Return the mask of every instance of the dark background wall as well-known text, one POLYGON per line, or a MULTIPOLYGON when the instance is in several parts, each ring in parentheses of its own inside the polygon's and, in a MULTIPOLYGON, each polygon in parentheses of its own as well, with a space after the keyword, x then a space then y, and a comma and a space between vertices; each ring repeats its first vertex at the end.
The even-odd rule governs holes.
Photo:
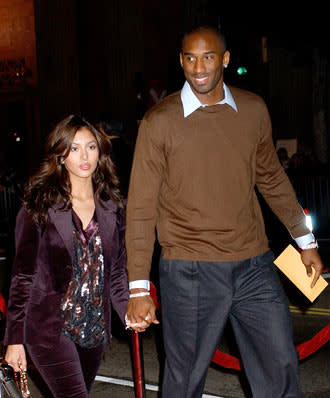
MULTIPOLYGON (((323 162, 328 161, 329 125, 329 40, 327 32, 326 10, 313 2, 313 9, 290 10, 281 8, 277 3, 270 3, 257 10, 251 9, 251 4, 233 6, 214 0, 170 0, 166 1, 132 0, 24 0, 1 0, 0 7, 0 61, 14 57, 24 57, 30 65, 31 75, 19 89, 0 87, 0 96, 4 110, 14 95, 23 106, 17 108, 17 120, 22 119, 26 137, 21 145, 26 173, 31 172, 39 162, 45 137, 54 124, 70 113, 80 112, 94 122, 105 115, 123 120, 126 140, 133 143, 136 135, 136 120, 141 117, 141 103, 136 96, 141 93, 145 106, 148 101, 147 90, 155 81, 169 93, 180 88, 184 82, 178 59, 181 38, 184 31, 194 24, 208 22, 220 24, 226 33, 232 57, 225 78, 227 83, 251 90, 262 95, 269 107, 274 127, 274 138, 297 138, 301 147, 315 147, 316 153, 323 162), (13 26, 19 27, 18 16, 28 14, 30 23, 34 20, 34 29, 29 29, 29 34, 18 28, 13 30, 13 26), (247 66, 248 73, 239 77, 236 71, 238 66, 247 66), (12 54, 13 39, 25 44, 17 47, 18 54, 12 54), (7 40, 9 33, 13 36, 12 41, 7 40)), ((8 126, 1 126, 3 136, 8 134, 8 126)))
POLYGON ((5 166, 9 168, 13 166, 23 167, 27 160, 26 151, 26 145, 30 146, 33 136, 37 136, 38 142, 38 130, 34 128, 35 122, 33 107, 36 98, 34 94, 38 83, 37 78, 35 23, 33 0, 0 0, 0 135, 1 139, 0 158, 0 170, 5 166))

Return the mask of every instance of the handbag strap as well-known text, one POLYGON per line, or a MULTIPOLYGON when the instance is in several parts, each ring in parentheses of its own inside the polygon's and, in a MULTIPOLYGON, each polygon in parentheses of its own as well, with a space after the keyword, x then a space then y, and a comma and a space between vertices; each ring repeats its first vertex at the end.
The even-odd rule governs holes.
POLYGON ((25 370, 20 366, 20 370, 19 372, 15 372, 14 375, 17 386, 17 388, 19 389, 22 398, 32 398, 32 396, 28 387, 27 375, 25 370), (19 378, 18 376, 19 374, 19 378))

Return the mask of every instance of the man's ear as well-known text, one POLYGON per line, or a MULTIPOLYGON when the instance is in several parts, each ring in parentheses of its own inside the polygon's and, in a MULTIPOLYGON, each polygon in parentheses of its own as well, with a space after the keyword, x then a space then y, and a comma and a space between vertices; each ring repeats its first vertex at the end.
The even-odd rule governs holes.
POLYGON ((228 65, 230 61, 230 52, 227 50, 226 50, 223 56, 223 66, 226 68, 228 65))
POLYGON ((180 64, 182 68, 183 66, 183 56, 181 51, 180 53, 180 64))

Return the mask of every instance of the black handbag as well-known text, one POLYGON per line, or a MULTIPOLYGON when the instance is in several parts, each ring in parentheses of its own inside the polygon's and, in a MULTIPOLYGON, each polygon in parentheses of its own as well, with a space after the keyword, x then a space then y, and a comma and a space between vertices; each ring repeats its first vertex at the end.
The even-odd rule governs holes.
POLYGON ((13 370, 5 361, 0 364, 0 398, 5 398, 7 393, 7 398, 32 398, 31 394, 28 387, 26 375, 26 372, 22 370, 16 374, 13 370))

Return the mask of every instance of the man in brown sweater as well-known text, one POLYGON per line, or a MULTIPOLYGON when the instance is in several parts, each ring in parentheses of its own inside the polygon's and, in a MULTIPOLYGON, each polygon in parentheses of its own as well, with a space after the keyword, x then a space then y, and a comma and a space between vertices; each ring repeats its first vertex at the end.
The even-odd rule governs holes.
POLYGON ((130 288, 131 295, 127 312, 128 324, 140 332, 151 323, 157 323, 154 306, 149 294, 149 274, 156 229, 162 252, 159 268, 161 291, 161 308, 166 360, 162 392, 164 398, 197 398, 202 396, 207 370, 228 317, 232 324, 254 398, 301 397, 297 355, 293 341, 291 320, 286 298, 273 266, 273 255, 269 249, 260 207, 254 190, 256 185, 275 213, 285 225, 302 250, 301 255, 309 276, 313 266, 316 271, 312 284, 316 283, 323 267, 314 237, 305 226, 305 217, 287 177, 280 164, 272 142, 271 122, 263 100, 252 93, 226 86, 223 81, 223 68, 227 67, 230 56, 221 33, 209 27, 199 27, 185 36, 180 57, 186 80, 182 90, 169 96, 145 115, 140 128, 135 153, 128 198, 126 239, 130 288))

